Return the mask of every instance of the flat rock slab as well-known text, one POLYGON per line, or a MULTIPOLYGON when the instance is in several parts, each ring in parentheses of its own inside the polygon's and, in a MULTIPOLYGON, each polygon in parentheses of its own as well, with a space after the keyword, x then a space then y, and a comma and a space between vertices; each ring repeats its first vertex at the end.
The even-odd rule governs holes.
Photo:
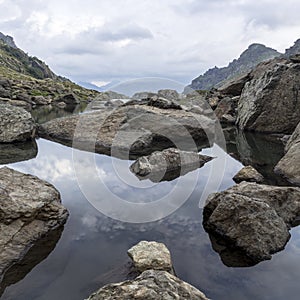
POLYGON ((149 179, 154 182, 159 182, 165 180, 172 180, 191 171, 195 170, 202 167, 206 163, 214 158, 207 156, 199 154, 196 152, 186 151, 182 151, 178 149, 174 148, 169 148, 162 151, 156 151, 149 155, 140 157, 131 165, 130 169, 140 180, 149 179))
POLYGON ((288 141, 286 146, 285 149, 286 153, 276 166, 275 168, 275 172, 281 175, 285 178, 290 182, 298 186, 300 186, 300 123, 299 123, 294 132, 288 141))
POLYGON ((8 143, 20 141, 25 141, 33 138, 35 134, 35 130, 36 126, 34 121, 30 113, 20 107, 16 107, 9 104, 0 104, 0 143, 8 143))
POLYGON ((171 300, 175 299, 198 300, 207 300, 205 295, 194 287, 171 274, 165 271, 149 270, 144 272, 139 276, 136 279, 119 283, 111 284, 105 286, 89 297, 88 300, 118 300, 131 299, 164 300, 168 299, 171 300))
POLYGON ((300 214, 300 189, 291 187, 279 187, 263 185, 254 183, 243 182, 223 192, 213 194, 208 197, 203 213, 204 217, 203 222, 205 229, 211 234, 223 239, 226 244, 233 249, 237 249, 242 251, 244 255, 252 259, 255 263, 267 259, 271 259, 271 255, 283 249, 290 238, 289 230, 291 226, 297 225, 300 214))
POLYGON ((39 239, 43 237, 49 232, 57 229, 64 224, 68 216, 67 210, 62 206, 59 192, 50 184, 34 176, 21 173, 12 169, 5 167, 0 169, 0 230, 1 234, 0 239, 0 286, 6 272, 15 264, 20 261, 39 239))
POLYGON ((39 129, 39 135, 43 137, 75 147, 83 150, 117 156, 128 158, 128 152, 138 156, 150 154, 154 151, 171 147, 175 144, 179 145, 179 148, 188 147, 195 150, 197 143, 207 141, 206 133, 214 128, 214 122, 207 117, 198 115, 178 109, 163 109, 147 105, 137 105, 136 104, 119 107, 114 110, 103 110, 90 113, 53 120, 41 125, 39 129))
POLYGON ((133 261, 134 266, 138 272, 142 273, 143 271, 151 269, 157 270, 161 270, 173 273, 173 269, 170 252, 166 246, 162 243, 151 241, 152 242, 146 241, 141 241, 136 245, 129 249, 127 253, 133 261))

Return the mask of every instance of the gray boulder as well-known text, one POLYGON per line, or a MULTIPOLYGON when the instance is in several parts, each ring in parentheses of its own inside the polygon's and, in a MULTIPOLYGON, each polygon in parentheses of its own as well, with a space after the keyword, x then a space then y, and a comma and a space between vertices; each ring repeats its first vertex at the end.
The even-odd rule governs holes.
POLYGON ((154 182, 158 182, 164 180, 172 180, 193 170, 197 169, 201 167, 206 163, 214 158, 207 156, 199 154, 196 152, 184 151, 174 148, 169 148, 162 151, 156 151, 149 155, 140 157, 131 165, 130 170, 135 174, 141 179, 149 179, 154 182))
POLYGON ((173 274, 174 273, 171 258, 170 252, 166 246, 162 243, 160 243, 153 241, 141 241, 136 245, 131 248, 127 252, 133 262, 135 269, 140 273, 150 269, 157 270, 165 271, 169 272, 173 274))
POLYGON ((158 96, 172 101, 176 101, 179 100, 180 96, 178 92, 176 90, 166 89, 161 89, 163 90, 159 90, 157 94, 158 94, 158 96))
POLYGON ((238 185, 231 188, 223 192, 217 193, 210 195, 204 208, 203 215, 203 223, 205 228, 211 235, 223 240, 223 244, 234 250, 238 250, 255 263, 268 259, 271 259, 271 255, 283 249, 290 238, 289 230, 291 226, 297 225, 300 214, 300 189, 291 187, 279 187, 263 185, 259 185, 255 183, 242 182, 238 185))
MULTIPOLYGON (((68 94, 66 94, 56 99, 56 102, 61 103, 59 102, 63 102, 68 105, 76 105, 80 103, 80 102, 76 95, 72 93, 68 94)), ((48 102, 47 104, 49 104, 48 102)))
POLYGON ((150 98, 148 98, 148 105, 151 106, 163 109, 177 109, 181 110, 183 108, 173 100, 171 100, 166 98, 154 96, 150 98))
POLYGON ((275 168, 275 172, 281 175, 289 181, 294 184, 300 186, 300 122, 292 135, 288 141, 285 148, 286 153, 276 166, 275 168))
POLYGON ((238 106, 238 111, 237 124, 242 129, 252 130, 260 132, 277 133, 292 133, 299 122, 300 118, 299 92, 300 84, 300 64, 282 58, 259 64, 250 74, 251 79, 244 87, 238 106))
POLYGON ((251 166, 244 166, 233 178, 233 180, 238 183, 242 182, 243 181, 251 182, 262 183, 264 182, 264 178, 256 169, 251 166))
POLYGON ((128 154, 128 150, 134 156, 148 155, 156 150, 160 150, 171 147, 175 144, 186 149, 188 148, 195 149, 196 145, 207 141, 207 134, 214 126, 214 121, 204 116, 200 116, 183 110, 175 109, 162 109, 146 105, 129 105, 120 107, 113 110, 105 110, 97 111, 80 115, 67 117, 50 121, 41 125, 39 129, 39 135, 43 137, 57 141, 84 150, 122 157, 128 154))
POLYGON ((181 299, 185 300, 207 300, 205 295, 194 287, 171 274, 165 271, 151 270, 143 272, 143 273, 135 279, 113 284, 108 284, 89 297, 88 300, 117 300, 132 299, 163 300, 168 299, 171 300, 177 300, 181 299))
POLYGON ((59 228, 64 224, 68 216, 67 210, 62 206, 59 193, 52 185, 33 176, 21 173, 5 167, 0 169, 0 229, 1 233, 0 240, 0 285, 5 275, 15 263, 21 261, 28 252, 35 244, 40 239, 50 232, 59 228))
POLYGON ((244 74, 243 74, 234 78, 234 79, 228 81, 220 87, 219 86, 218 91, 225 95, 236 96, 240 96, 244 87, 246 83, 247 82, 251 79, 250 74, 251 73, 246 73, 244 74))
POLYGON ((35 134, 35 130, 36 126, 34 121, 30 114, 27 111, 20 107, 15 107, 11 105, 7 104, 0 104, 0 143, 9 143, 19 141, 24 141, 33 138, 35 134))

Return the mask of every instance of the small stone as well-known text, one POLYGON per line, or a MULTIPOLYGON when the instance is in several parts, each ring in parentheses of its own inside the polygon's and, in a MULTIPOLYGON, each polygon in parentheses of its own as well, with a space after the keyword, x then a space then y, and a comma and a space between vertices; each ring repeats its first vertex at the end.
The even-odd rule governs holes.
POLYGON ((251 166, 244 166, 233 178, 233 180, 238 183, 245 181, 251 182, 262 183, 264 182, 264 178, 256 169, 251 166))
POLYGON ((132 259, 134 265, 138 272, 142 273, 143 271, 152 269, 155 270, 161 270, 169 272, 174 274, 170 253, 167 247, 162 243, 155 242, 141 241, 136 245, 129 249, 127 253, 132 259))

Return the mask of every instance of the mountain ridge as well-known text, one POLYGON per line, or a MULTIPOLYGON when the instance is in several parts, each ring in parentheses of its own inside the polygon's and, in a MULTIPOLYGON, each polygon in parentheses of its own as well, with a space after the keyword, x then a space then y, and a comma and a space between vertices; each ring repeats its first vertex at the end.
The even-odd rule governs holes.
POLYGON ((283 55, 276 50, 265 46, 265 45, 257 43, 253 43, 244 51, 242 53, 239 58, 232 61, 225 67, 220 68, 216 67, 212 68, 208 70, 203 74, 194 79, 191 84, 186 87, 186 90, 190 89, 197 90, 208 90, 214 87, 220 86, 223 82, 248 72, 261 62, 283 55))

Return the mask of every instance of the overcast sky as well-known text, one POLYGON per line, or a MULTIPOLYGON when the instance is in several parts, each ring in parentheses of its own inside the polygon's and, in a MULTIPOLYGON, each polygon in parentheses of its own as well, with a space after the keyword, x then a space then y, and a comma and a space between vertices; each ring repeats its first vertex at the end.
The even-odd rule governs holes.
POLYGON ((0 32, 14 36, 17 45, 25 51, 44 60, 58 74, 70 78, 76 81, 99 82, 145 77, 161 77, 179 81, 186 84, 210 67, 227 65, 229 61, 235 58, 253 42, 258 42, 282 51, 292 45, 300 36, 300 0, 227 0, 88 0, 0 0, 0 32))

